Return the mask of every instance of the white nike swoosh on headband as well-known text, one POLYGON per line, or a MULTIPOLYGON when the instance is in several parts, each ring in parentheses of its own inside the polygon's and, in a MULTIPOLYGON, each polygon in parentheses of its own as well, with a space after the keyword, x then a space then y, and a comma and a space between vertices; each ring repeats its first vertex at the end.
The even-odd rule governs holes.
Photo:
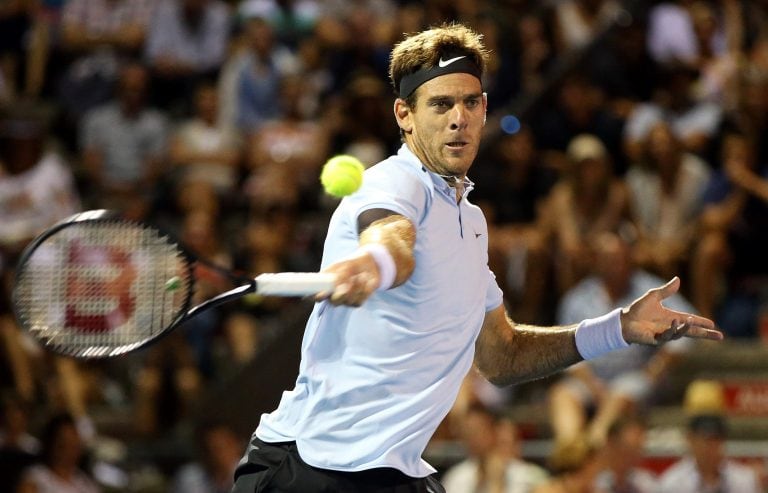
POLYGON ((441 58, 439 59, 438 66, 442 68, 443 67, 445 67, 458 60, 467 57, 465 56, 457 56, 459 57, 452 58, 448 60, 444 60, 441 58))

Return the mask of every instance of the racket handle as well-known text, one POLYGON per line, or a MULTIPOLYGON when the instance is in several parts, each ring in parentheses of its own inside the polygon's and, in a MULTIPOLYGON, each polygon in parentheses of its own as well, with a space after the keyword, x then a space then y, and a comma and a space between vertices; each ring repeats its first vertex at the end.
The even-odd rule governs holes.
POLYGON ((283 273, 267 273, 259 275, 255 278, 256 284, 256 293, 263 295, 286 296, 301 296, 314 295, 322 292, 334 290, 336 278, 334 274, 326 273, 315 273, 285 272, 283 273))

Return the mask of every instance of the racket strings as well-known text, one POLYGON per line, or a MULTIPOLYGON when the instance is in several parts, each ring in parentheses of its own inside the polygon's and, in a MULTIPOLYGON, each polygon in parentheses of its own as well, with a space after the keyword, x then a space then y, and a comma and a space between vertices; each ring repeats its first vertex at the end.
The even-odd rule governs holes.
POLYGON ((28 259, 21 270, 17 287, 17 306, 23 307, 19 317, 25 327, 55 350, 78 356, 103 356, 127 352, 160 334, 176 320, 184 310, 192 284, 186 259, 176 244, 157 231, 134 223, 112 221, 77 224, 64 228, 41 243, 28 259))

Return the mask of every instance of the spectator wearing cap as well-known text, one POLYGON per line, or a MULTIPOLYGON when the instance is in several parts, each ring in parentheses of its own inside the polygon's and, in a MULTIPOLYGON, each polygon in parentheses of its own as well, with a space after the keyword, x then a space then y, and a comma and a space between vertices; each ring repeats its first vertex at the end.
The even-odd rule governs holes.
POLYGON ((628 194, 623 182, 614 174, 606 146, 597 136, 590 134, 580 134, 570 141, 566 153, 569 161, 562 179, 554 186, 542 209, 542 224, 544 229, 554 240, 556 252, 555 274, 559 292, 563 293, 584 277, 589 271, 591 260, 588 246, 600 233, 614 231, 628 218, 628 194))
POLYGON ((723 390, 721 384, 711 381, 695 381, 687 388, 685 407, 689 416, 687 437, 688 445, 688 454, 665 471, 660 479, 659 493, 756 493, 760 491, 759 481, 754 470, 725 456, 725 448, 728 432, 727 420, 723 413, 723 390))

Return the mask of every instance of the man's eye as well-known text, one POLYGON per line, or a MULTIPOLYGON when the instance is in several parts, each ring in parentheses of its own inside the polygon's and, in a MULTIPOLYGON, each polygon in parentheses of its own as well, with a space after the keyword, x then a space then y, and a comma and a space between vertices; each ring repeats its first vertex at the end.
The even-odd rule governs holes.
POLYGON ((475 99, 471 99, 466 102, 466 106, 469 108, 474 108, 478 106, 479 104, 479 100, 475 99))

